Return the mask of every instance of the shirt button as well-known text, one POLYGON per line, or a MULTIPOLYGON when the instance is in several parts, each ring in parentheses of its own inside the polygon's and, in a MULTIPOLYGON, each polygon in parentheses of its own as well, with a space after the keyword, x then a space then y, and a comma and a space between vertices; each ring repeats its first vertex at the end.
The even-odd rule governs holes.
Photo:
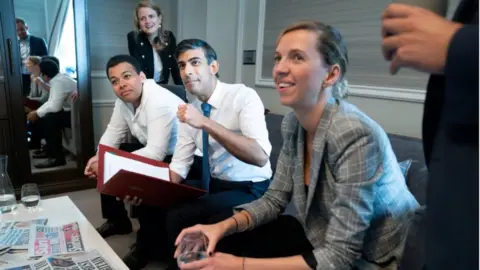
POLYGON ((142 58, 145 58, 144 54, 143 56, 142 54, 142 58))
POLYGON ((140 45, 143 46, 143 42, 141 42, 140 45))

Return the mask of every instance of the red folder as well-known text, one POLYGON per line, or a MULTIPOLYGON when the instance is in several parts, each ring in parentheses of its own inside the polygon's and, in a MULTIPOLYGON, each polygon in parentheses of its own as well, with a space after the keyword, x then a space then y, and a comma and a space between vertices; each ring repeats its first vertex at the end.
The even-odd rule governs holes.
POLYGON ((173 205, 189 199, 198 198, 207 192, 203 190, 181 184, 177 184, 166 180, 156 178, 146 175, 129 171, 128 168, 119 170, 116 174, 112 176, 108 182, 104 184, 104 174, 105 162, 104 157, 106 152, 155 166, 160 167, 168 168, 168 164, 110 147, 103 145, 99 145, 98 158, 99 156, 99 163, 97 181, 97 190, 104 194, 111 195, 122 198, 128 195, 132 197, 136 196, 142 199, 142 204, 154 205, 164 208, 168 208, 173 205))

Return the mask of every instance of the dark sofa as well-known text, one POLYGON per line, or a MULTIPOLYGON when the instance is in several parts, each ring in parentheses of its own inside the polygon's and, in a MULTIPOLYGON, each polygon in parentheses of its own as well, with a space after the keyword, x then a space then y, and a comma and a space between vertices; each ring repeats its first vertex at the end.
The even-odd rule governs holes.
MULTIPOLYGON (((424 160, 422 144, 420 139, 402 136, 388 134, 394 151, 399 162, 404 160, 411 159, 413 161, 407 175, 407 184, 410 190, 421 205, 425 205, 426 195, 427 171, 424 160)), ((424 239, 425 233, 424 209, 420 209, 416 214, 408 236, 406 245, 400 268, 400 270, 419 270, 423 267, 425 255, 425 243, 424 239)), ((281 134, 281 125, 283 117, 282 115, 267 113, 266 116, 267 127, 269 132, 269 138, 272 145, 272 151, 270 157, 272 169, 275 172, 277 160, 281 149, 283 140, 281 134)), ((285 214, 295 214, 291 205, 286 209, 285 214)))

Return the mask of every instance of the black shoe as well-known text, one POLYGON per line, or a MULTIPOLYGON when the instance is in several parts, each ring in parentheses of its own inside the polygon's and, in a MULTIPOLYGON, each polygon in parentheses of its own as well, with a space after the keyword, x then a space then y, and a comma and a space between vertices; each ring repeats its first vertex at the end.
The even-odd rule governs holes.
POLYGON ((49 168, 66 165, 66 160, 64 159, 59 159, 61 158, 56 159, 52 158, 48 158, 48 159, 42 162, 33 165, 38 169, 49 168))
POLYGON ((41 149, 41 144, 39 143, 34 143, 30 142, 29 145, 28 144, 30 150, 41 149))
POLYGON ((134 244, 131 248, 130 252, 123 258, 123 261, 127 267, 131 270, 139 270, 144 268, 148 263, 150 259, 149 255, 147 254, 150 253, 146 250, 138 248, 136 244, 134 244))
POLYGON ((46 151, 41 151, 40 149, 40 152, 36 153, 33 154, 33 159, 43 159, 48 158, 46 151))
POLYGON ((34 156, 44 155, 46 154, 46 150, 45 148, 41 148, 41 149, 34 150, 33 153, 34 156))
POLYGON ((104 238, 106 238, 113 235, 122 235, 129 234, 133 231, 131 222, 127 218, 127 220, 120 222, 114 222, 109 220, 96 229, 99 234, 104 238))

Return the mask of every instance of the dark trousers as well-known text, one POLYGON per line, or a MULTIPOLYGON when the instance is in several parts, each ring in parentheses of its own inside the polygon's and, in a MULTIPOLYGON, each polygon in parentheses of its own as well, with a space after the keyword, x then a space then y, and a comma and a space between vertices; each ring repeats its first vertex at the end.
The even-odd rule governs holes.
POLYGON ((310 252, 314 249, 305 235, 304 230, 301 224, 295 217, 288 215, 280 215, 277 219, 266 224, 260 226, 250 231, 234 234, 223 239, 217 244, 216 251, 232 254, 238 256, 242 256, 254 258, 266 258, 283 257, 299 255, 310 252))
POLYGON ((32 144, 39 143, 40 138, 45 138, 46 142, 46 152, 48 157, 58 159, 64 159, 63 153, 62 140, 62 129, 66 127, 71 127, 71 113, 63 110, 55 113, 50 113, 46 114, 43 118, 39 118, 36 122, 30 124, 29 128, 30 128, 33 137, 31 138, 32 144))
POLYGON ((426 230, 426 264, 428 270, 463 270, 478 269, 479 246, 479 222, 478 218, 479 208, 478 200, 479 196, 479 163, 478 130, 469 134, 462 134, 457 130, 449 129, 442 127, 438 130, 429 165, 429 179, 427 191, 426 230))
POLYGON ((31 82, 30 74, 22 74, 22 86, 23 94, 24 96, 28 96, 30 92, 31 82))
MULTIPOLYGON (((137 235, 137 247, 145 248, 149 250, 153 249, 157 247, 157 252, 165 255, 169 258, 173 258, 173 251, 175 239, 183 229, 197 224, 210 224, 215 223, 228 217, 233 214, 233 207, 256 200, 262 196, 270 184, 270 180, 255 182, 248 181, 238 182, 228 181, 211 178, 210 185, 210 193, 197 199, 182 203, 167 210, 158 208, 150 210, 149 214, 141 215, 139 217, 142 232, 137 235), (151 230, 143 230, 149 228, 151 230)), ((198 187, 202 181, 196 180, 185 181, 185 184, 198 187)), ((199 161, 201 165, 201 159, 199 161)))

